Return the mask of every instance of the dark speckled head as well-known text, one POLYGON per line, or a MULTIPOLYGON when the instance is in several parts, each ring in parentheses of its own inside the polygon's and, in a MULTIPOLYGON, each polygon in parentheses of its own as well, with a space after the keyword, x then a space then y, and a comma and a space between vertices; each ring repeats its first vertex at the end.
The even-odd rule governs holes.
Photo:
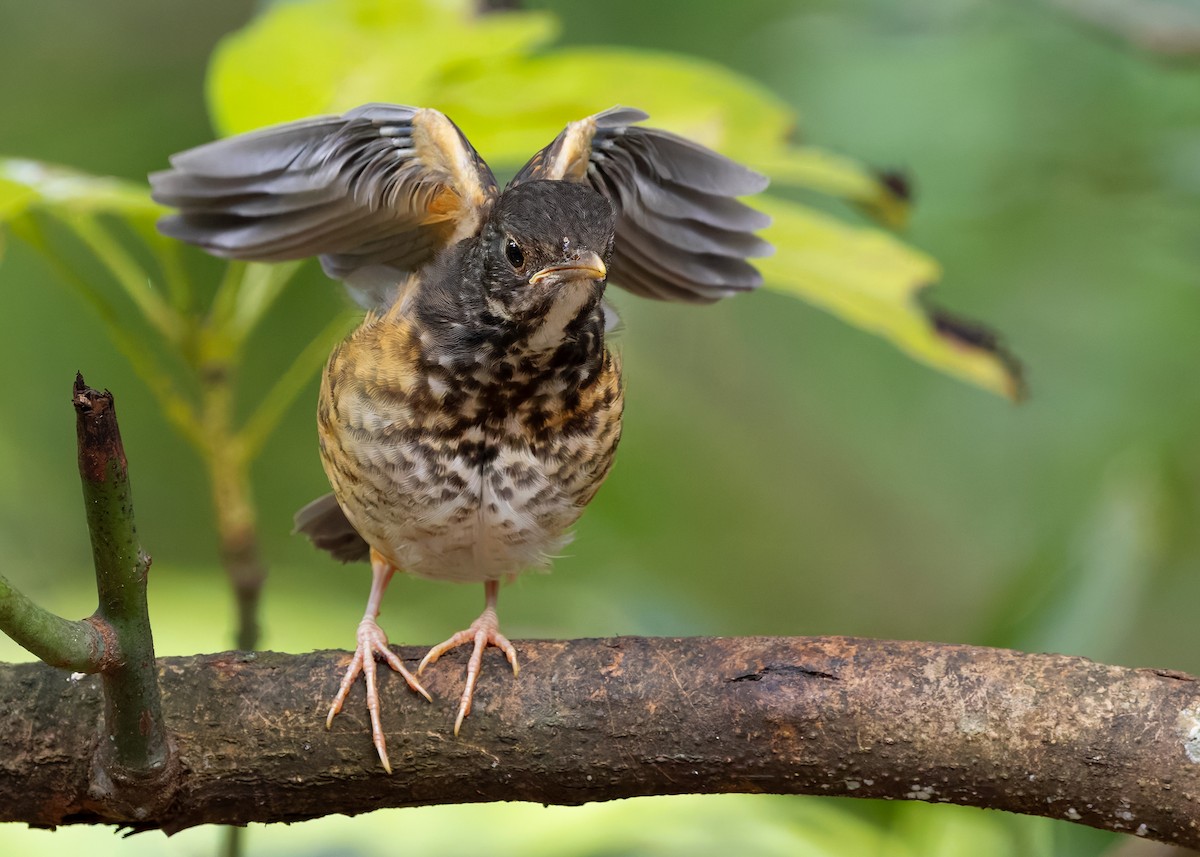
POLYGON ((566 182, 538 180, 514 186, 500 195, 477 235, 454 247, 425 272, 416 304, 416 316, 444 351, 470 363, 481 348, 494 356, 496 349, 525 353, 554 351, 565 341, 587 339, 592 350, 602 347, 604 322, 601 303, 613 248, 616 218, 609 201, 588 186, 566 182))
POLYGON ((483 278, 489 292, 507 303, 514 300, 515 308, 529 300, 539 302, 545 298, 529 293, 560 287, 573 280, 591 281, 602 287, 613 246, 616 218, 609 201, 588 186, 560 181, 531 181, 513 187, 500 196, 481 232, 483 278), (547 269, 562 270, 563 276, 548 276, 547 269))

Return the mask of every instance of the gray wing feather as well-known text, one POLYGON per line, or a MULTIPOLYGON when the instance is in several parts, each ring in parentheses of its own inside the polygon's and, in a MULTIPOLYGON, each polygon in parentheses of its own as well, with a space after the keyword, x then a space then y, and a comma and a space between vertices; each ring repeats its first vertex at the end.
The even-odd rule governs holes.
POLYGON ((396 285, 441 247, 474 230, 497 190, 490 171, 454 125, 438 112, 397 105, 371 104, 338 116, 298 121, 203 145, 171 157, 172 169, 150 175, 153 198, 179 210, 159 222, 161 232, 202 247, 219 256, 258 261, 274 261, 319 256, 326 272, 356 289, 361 281, 370 286, 355 296, 365 305, 385 304, 396 288, 380 288, 388 278, 396 285))
POLYGON ((768 184, 767 178, 701 145, 665 131, 633 126, 648 117, 642 111, 618 106, 571 125, 522 169, 512 183, 544 177, 586 182, 608 198, 618 215, 611 281, 645 297, 688 302, 709 302, 761 285, 762 277, 747 259, 771 254, 773 247, 753 233, 769 224, 771 219, 736 198, 762 191, 768 184))

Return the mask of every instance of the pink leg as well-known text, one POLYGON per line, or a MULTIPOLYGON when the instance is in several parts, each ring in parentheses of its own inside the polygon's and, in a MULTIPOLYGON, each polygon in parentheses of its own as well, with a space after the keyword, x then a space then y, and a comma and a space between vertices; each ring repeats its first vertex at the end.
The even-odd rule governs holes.
POLYGON ((517 652, 508 639, 499 633, 497 611, 499 581, 487 581, 485 585, 486 606, 483 612, 466 630, 457 632, 445 641, 431 648, 418 666, 418 675, 428 666, 436 662, 441 655, 456 647, 472 641, 474 646, 468 663, 465 687, 462 695, 454 729, 457 737, 464 718, 470 713, 475 686, 481 668, 482 656, 489 645, 497 647, 503 651, 512 667, 514 676, 518 674, 517 652))
POLYGON ((366 610, 357 630, 357 647, 352 660, 344 675, 327 717, 327 729, 331 727, 334 717, 340 712, 351 688, 360 673, 365 676, 367 704, 371 720, 373 742, 385 770, 392 773, 380 719, 380 706, 376 682, 376 655, 385 659, 389 666, 403 676, 410 688, 432 702, 431 696, 388 646, 388 639, 376 621, 384 592, 396 569, 372 548, 371 557, 373 580, 366 610))

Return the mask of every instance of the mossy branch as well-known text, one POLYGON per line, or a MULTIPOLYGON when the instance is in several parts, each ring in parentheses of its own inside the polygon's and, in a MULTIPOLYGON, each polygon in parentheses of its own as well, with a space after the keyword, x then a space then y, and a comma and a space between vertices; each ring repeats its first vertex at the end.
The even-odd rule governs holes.
POLYGON ((37 605, 0 575, 0 630, 24 648, 49 665, 84 673, 96 672, 103 661, 106 649, 104 636, 97 625, 87 620, 73 621, 65 619, 37 605))
MULTIPOLYGON (((81 374, 76 377, 72 398, 76 410, 79 462, 87 520, 92 544, 99 604, 93 620, 114 640, 119 659, 100 668, 104 688, 106 741, 100 744, 101 772, 131 780, 158 782, 172 757, 163 720, 145 588, 151 559, 142 549, 137 537, 127 465, 112 395, 88 388, 81 374)), ((151 791, 146 798, 158 799, 151 791)))
POLYGON ((94 726, 83 731, 90 746, 86 801, 91 810, 111 819, 148 817, 170 802, 176 780, 175 756, 164 725, 146 596, 146 582, 150 561, 137 539, 127 467, 111 394, 90 389, 77 374, 72 399, 77 415, 78 456, 86 515, 93 551, 99 604, 93 616, 75 623, 45 611, 0 578, 0 627, 16 641, 52 666, 68 668, 78 673, 100 673, 103 692, 103 736, 97 743, 94 726))

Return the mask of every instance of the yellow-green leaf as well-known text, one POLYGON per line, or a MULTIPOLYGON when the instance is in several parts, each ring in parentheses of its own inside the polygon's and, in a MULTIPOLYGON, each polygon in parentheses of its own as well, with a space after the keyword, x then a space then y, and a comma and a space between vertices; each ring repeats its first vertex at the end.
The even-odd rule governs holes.
MULTIPOLYGON (((0 177, 0 225, 21 214, 37 194, 30 188, 23 184, 4 178, 0 177)), ((2 257, 5 248, 4 243, 4 233, 0 230, 0 257, 2 257)))
POLYGON ((447 2, 387 2, 383 0, 314 0, 275 5, 245 28, 222 41, 213 56, 208 79, 209 104, 215 126, 226 135, 312 115, 341 112, 372 100, 432 106, 438 102, 437 89, 443 81, 457 77, 481 78, 502 58, 526 53, 555 37, 557 20, 546 12, 518 12, 479 16, 472 13, 473 4, 462 0, 447 2))
POLYGON ((795 122, 795 115, 778 99, 752 81, 711 63, 681 56, 619 48, 562 49, 508 63, 478 76, 444 81, 437 91, 438 106, 458 120, 482 152, 495 163, 518 165, 545 144, 569 121, 618 104, 635 106, 649 113, 655 124, 748 161, 776 150, 795 122))
MULTIPOLYGON (((650 112, 654 124, 713 147, 768 174, 774 189, 801 188, 846 200, 892 228, 904 225, 910 207, 903 181, 877 173, 847 157, 793 144, 797 119, 791 107, 757 83, 715 64, 684 56, 622 48, 547 48, 558 27, 550 14, 525 12, 478 14, 470 0, 303 0, 275 6, 220 45, 210 69, 209 96, 215 122, 224 132, 237 132, 304 116, 341 112, 365 102, 384 101, 436 107, 454 118, 487 161, 502 170, 516 168, 572 120, 620 103, 650 112)), ((924 309, 917 294, 941 275, 935 261, 881 231, 847 223, 769 194, 758 201, 777 220, 765 236, 776 245, 777 255, 760 263, 770 287, 806 299, 893 342, 917 359, 985 388, 1015 398, 1022 392, 1019 373, 984 328, 924 309)))
POLYGON ((782 184, 805 188, 849 201, 860 207, 868 214, 891 228, 903 228, 907 223, 910 207, 907 189, 901 179, 874 171, 849 158, 813 147, 780 148, 778 152, 761 156, 748 156, 747 163, 770 177, 775 188, 782 184))
POLYGON ((36 192, 28 186, 13 180, 0 176, 0 223, 23 212, 31 201, 36 197, 36 192))
POLYGON ((947 317, 932 317, 916 298, 920 291, 940 279, 940 266, 930 257, 911 248, 884 232, 855 227, 794 203, 762 195, 755 203, 772 216, 773 222, 763 235, 775 245, 775 255, 757 261, 769 288, 807 300, 870 332, 886 337, 916 359, 989 390, 1016 400, 1024 393, 1019 370, 1007 356, 970 325, 955 323, 947 317))
POLYGON ((490 162, 515 168, 570 121, 616 104, 634 104, 650 113, 655 123, 744 160, 782 182, 849 199, 891 227, 904 224, 908 204, 875 174, 849 159, 814 149, 794 149, 786 143, 798 119, 788 106, 757 83, 713 63, 678 55, 617 48, 562 49, 531 55, 555 35, 558 23, 548 14, 521 12, 477 15, 468 3, 381 3, 370 0, 316 0, 277 6, 219 45, 209 72, 209 99, 216 126, 224 132, 235 133, 305 116, 340 112, 371 100, 434 106, 452 115, 490 162), (316 41, 323 45, 319 53, 307 48, 316 41))
POLYGON ((900 227, 908 220, 908 199, 886 178, 849 158, 811 147, 797 147, 787 143, 798 119, 787 105, 752 81, 714 64, 677 55, 612 48, 563 49, 488 70, 486 75, 445 80, 435 93, 437 106, 454 117, 485 157, 495 164, 517 167, 572 120, 618 104, 633 105, 649 113, 655 126, 665 128, 737 158, 770 176, 774 184, 804 188, 848 200, 889 226, 900 227))

